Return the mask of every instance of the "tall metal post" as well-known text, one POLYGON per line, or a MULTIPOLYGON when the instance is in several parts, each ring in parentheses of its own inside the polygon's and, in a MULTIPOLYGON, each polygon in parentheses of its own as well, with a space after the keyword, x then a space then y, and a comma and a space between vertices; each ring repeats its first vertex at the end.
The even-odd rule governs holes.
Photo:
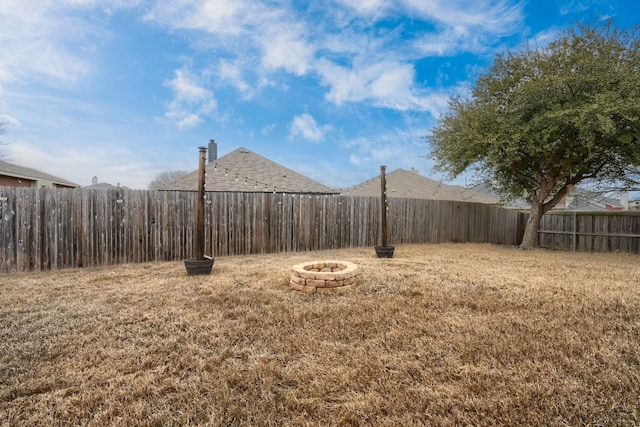
POLYGON ((387 211, 386 188, 386 177, 385 172, 386 166, 382 165, 384 166, 380 166, 381 182, 381 208, 382 242, 382 246, 385 247, 387 246, 387 211))
POLYGON ((196 218, 194 240, 194 257, 197 259, 204 259, 204 231, 205 233, 204 220, 205 175, 206 155, 207 148, 201 146, 199 149, 199 162, 198 185, 198 190, 196 214, 196 218))

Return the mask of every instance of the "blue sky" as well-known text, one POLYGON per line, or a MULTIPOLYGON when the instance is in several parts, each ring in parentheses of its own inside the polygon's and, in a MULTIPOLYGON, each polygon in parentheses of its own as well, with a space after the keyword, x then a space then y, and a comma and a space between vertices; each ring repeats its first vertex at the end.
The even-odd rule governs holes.
MULTIPOLYGON (((163 170, 197 170, 198 147, 216 138, 219 157, 242 146, 331 187, 340 188, 356 184, 377 175, 381 164, 389 171, 414 167, 425 177, 444 179, 432 171, 433 164, 422 156, 430 151, 423 137, 443 113, 451 96, 467 94, 476 77, 490 66, 496 54, 516 49, 526 43, 543 45, 560 30, 579 21, 613 16, 619 26, 632 27, 640 16, 640 3, 635 0, 302 0, 3 0, 0 15, 0 119, 5 125, 3 153, 13 163, 38 169, 82 185, 89 185, 94 175, 102 182, 143 189, 163 170)), ((454 182, 465 185, 464 175, 454 182)))

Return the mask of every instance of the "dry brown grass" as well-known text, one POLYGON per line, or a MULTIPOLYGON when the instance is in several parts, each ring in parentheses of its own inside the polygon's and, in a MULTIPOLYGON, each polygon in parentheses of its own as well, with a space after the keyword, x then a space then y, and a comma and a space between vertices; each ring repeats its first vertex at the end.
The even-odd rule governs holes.
POLYGON ((377 259, 372 248, 293 254, 218 258, 211 276, 187 277, 182 263, 159 263, 43 273, 0 276, 0 424, 5 425, 54 426, 59 425, 288 425, 438 425, 638 425, 640 421, 640 258, 621 254, 579 254, 543 251, 528 252, 488 245, 444 244, 399 246, 393 259, 377 259), (323 259, 341 259, 357 263, 362 270, 360 288, 340 295, 310 295, 289 290, 288 281, 292 264, 323 259))

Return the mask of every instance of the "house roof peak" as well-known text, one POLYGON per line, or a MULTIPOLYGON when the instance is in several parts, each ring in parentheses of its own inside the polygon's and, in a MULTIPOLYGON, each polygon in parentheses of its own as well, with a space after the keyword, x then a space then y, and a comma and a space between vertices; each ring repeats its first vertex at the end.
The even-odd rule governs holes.
MULTIPOLYGON (((318 193, 333 194, 338 192, 328 187, 249 150, 244 147, 240 147, 235 150, 206 165, 206 174, 205 191, 254 192, 260 192, 271 191, 297 193, 318 193)), ((165 190, 193 190, 197 188, 197 170, 178 181, 166 187, 165 190)))

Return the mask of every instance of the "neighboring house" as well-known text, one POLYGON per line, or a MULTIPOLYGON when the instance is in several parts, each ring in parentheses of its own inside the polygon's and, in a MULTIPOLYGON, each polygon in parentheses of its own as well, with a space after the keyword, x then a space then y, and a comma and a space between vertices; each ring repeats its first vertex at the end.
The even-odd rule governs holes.
MULTIPOLYGON (((591 191, 579 187, 575 187, 551 209, 553 210, 586 211, 596 212, 599 211, 616 211, 633 210, 633 202, 626 201, 626 194, 622 194, 619 199, 614 198, 602 193, 591 191)), ((515 209, 529 209, 530 205, 523 197, 504 203, 506 208, 515 209)), ((473 187, 476 191, 498 197, 489 187, 483 184, 473 187)))
POLYGON ((510 209, 520 209, 525 210, 530 208, 530 205, 524 197, 520 197, 506 202, 501 199, 500 195, 488 185, 483 183, 479 183, 481 184, 476 184, 471 188, 475 191, 480 193, 494 197, 500 200, 500 204, 504 207, 510 209))
POLYGON ((554 209, 563 209, 575 211, 621 211, 629 209, 629 204, 625 197, 626 193, 621 197, 617 199, 604 194, 587 190, 578 187, 568 193, 565 197, 554 209))
POLYGON ((51 188, 76 188, 80 186, 61 178, 54 176, 38 170, 16 165, 0 160, 0 186, 19 187, 34 187, 38 188, 42 187, 51 188))
POLYGON ((119 182, 117 186, 107 183, 100 183, 99 184, 98 179, 95 175, 92 179, 92 185, 82 187, 83 189, 96 190, 111 190, 120 188, 124 188, 126 189, 128 187, 121 187, 119 182))
MULTIPOLYGON (((226 192, 271 192, 327 194, 337 194, 338 192, 279 164, 241 147, 221 158, 217 158, 217 147, 213 139, 209 145, 209 158, 206 166, 205 191, 226 192)), ((183 178, 167 186, 162 190, 181 190, 196 191, 198 187, 198 169, 183 178)))
MULTIPOLYGON (((469 202, 491 204, 495 204, 499 203, 499 198, 493 195, 483 194, 473 190, 456 185, 448 185, 419 175, 417 171, 413 169, 409 171, 402 169, 398 169, 394 171, 386 174, 386 193, 388 198, 409 198, 469 202)), ((377 197, 381 196, 381 190, 380 175, 355 186, 342 190, 341 195, 377 197)))

